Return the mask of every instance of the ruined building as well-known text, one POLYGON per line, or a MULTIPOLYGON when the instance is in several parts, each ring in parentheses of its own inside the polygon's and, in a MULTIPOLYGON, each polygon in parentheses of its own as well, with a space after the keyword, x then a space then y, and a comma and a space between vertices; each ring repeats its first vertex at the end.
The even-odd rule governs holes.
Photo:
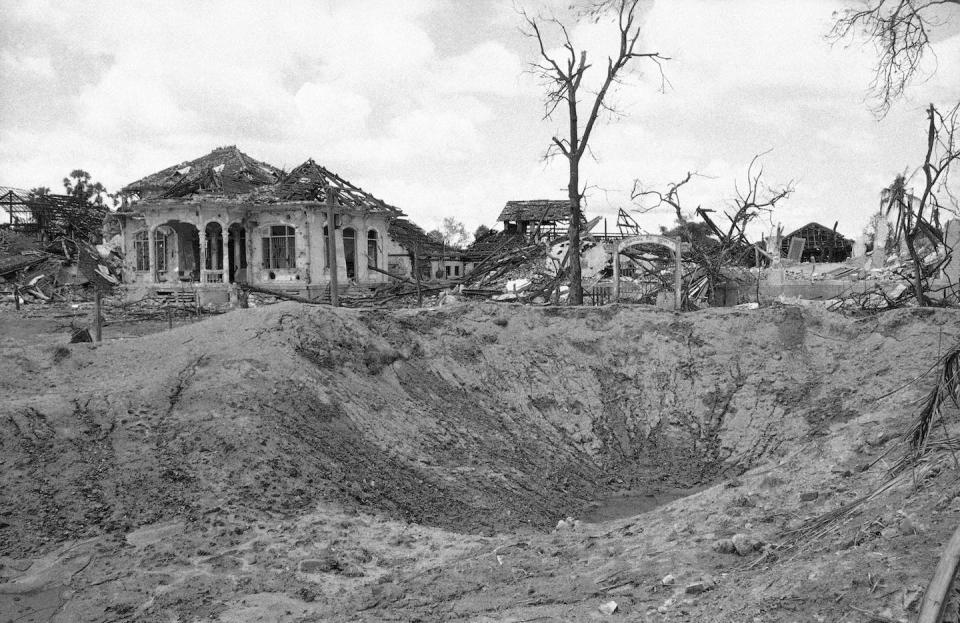
POLYGON ((310 160, 286 173, 271 165, 249 157, 234 146, 219 148, 200 158, 175 165, 131 183, 122 189, 123 205, 113 217, 118 221, 125 257, 123 281, 135 289, 196 288, 204 300, 221 300, 230 284, 244 283, 314 298, 326 291, 330 278, 326 193, 331 191, 336 199, 335 233, 338 283, 342 284, 372 285, 390 281, 390 277, 376 269, 410 277, 416 263, 430 267, 422 271, 425 279, 446 272, 422 229, 405 220, 401 211, 310 160))
POLYGON ((570 202, 566 199, 561 200, 515 200, 507 202, 497 220, 503 223, 504 232, 518 234, 528 238, 534 238, 545 237, 549 239, 561 235, 566 235, 570 220, 570 202))
POLYGON ((836 231, 836 223, 832 229, 814 222, 806 225, 782 237, 780 255, 799 261, 836 262, 842 262, 851 256, 853 248, 853 241, 846 238, 836 231))

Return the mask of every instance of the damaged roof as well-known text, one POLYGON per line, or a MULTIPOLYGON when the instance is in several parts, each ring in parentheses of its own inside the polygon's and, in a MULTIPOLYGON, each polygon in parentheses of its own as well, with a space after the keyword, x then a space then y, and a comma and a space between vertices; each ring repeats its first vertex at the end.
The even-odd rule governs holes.
POLYGON ((138 193, 143 198, 177 198, 206 191, 227 195, 238 195, 250 193, 259 187, 275 184, 282 178, 283 172, 272 165, 254 159, 240 151, 235 145, 216 148, 208 154, 194 160, 169 167, 125 186, 122 191, 126 193, 138 193))
POLYGON ((551 200, 541 199, 539 200, 508 201, 497 220, 501 222, 512 221, 557 221, 569 219, 570 203, 568 199, 558 200, 551 200))
POLYGON ((274 200, 287 201, 326 201, 325 189, 331 187, 340 204, 369 212, 379 212, 399 216, 404 215, 401 211, 316 163, 312 158, 304 163, 294 169, 275 186, 263 189, 259 198, 266 199, 269 194, 274 200))
POLYGON ((815 222, 812 222, 792 232, 783 236, 784 241, 792 237, 806 237, 813 236, 817 234, 838 238, 844 241, 848 241, 852 243, 853 241, 848 239, 838 232, 833 229, 815 222))
POLYGON ((142 199, 164 199, 185 198, 202 193, 225 197, 241 198, 254 203, 273 203, 291 201, 325 202, 325 188, 332 188, 341 205, 367 212, 383 213, 389 216, 403 216, 403 212, 310 159, 286 174, 282 170, 267 163, 258 161, 243 153, 235 146, 218 148, 198 159, 170 167, 125 186, 122 192, 139 194, 142 199))
POLYGON ((0 202, 21 201, 25 201, 30 197, 30 192, 26 190, 12 187, 0 186, 0 202))
POLYGON ((422 228, 404 218, 393 218, 388 225, 388 236, 410 252, 417 252, 421 255, 439 255, 443 250, 443 245, 429 238, 422 228))
POLYGON ((465 251, 465 256, 470 260, 482 260, 495 253, 501 253, 526 245, 526 240, 523 234, 513 231, 490 231, 473 242, 465 251))

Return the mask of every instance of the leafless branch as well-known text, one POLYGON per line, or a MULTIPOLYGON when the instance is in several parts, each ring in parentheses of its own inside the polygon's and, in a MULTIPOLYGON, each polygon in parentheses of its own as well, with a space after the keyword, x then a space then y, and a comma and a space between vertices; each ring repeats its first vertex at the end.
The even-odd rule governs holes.
POLYGON ((681 202, 679 194, 682 187, 690 182, 693 177, 706 177, 694 171, 692 172, 687 172, 685 176, 681 181, 668 184, 666 190, 662 192, 654 190, 644 190, 639 179, 635 180, 631 194, 631 200, 636 201, 648 196, 656 200, 655 204, 647 208, 640 208, 639 211, 643 212, 647 212, 663 205, 666 205, 673 208, 679 224, 686 220, 682 213, 681 202))
POLYGON ((960 0, 868 0, 864 8, 848 9, 835 15, 836 21, 827 38, 835 42, 846 38, 853 33, 861 33, 877 47, 878 60, 870 87, 876 99, 874 110, 879 117, 885 116, 893 103, 919 74, 923 57, 931 53, 930 28, 939 25, 934 14, 937 6, 960 5, 960 0))
POLYGON ((753 157, 747 169, 745 188, 741 189, 739 183, 735 181, 735 187, 736 197, 733 201, 733 214, 727 213, 727 217, 730 222, 730 226, 727 236, 732 237, 736 234, 737 238, 744 239, 746 225, 760 214, 772 212, 777 203, 790 196, 795 190, 793 179, 781 186, 775 187, 768 186, 762 182, 762 178, 764 170, 760 159, 772 150, 768 150, 753 157))

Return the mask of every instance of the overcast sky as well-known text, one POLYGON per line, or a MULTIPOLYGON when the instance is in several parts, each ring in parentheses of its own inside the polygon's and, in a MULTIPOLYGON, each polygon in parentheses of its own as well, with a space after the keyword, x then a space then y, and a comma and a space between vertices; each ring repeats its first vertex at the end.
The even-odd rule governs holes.
MULTIPOLYGON (((563 161, 544 162, 541 155, 566 118, 543 120, 542 89, 526 69, 536 48, 519 30, 521 21, 511 0, 230 1, 84 2, 0 0, 0 186, 62 188, 60 181, 72 168, 84 168, 111 190, 173 164, 199 157, 217 146, 235 144, 251 156, 290 169, 310 157, 402 210, 429 230, 447 215, 463 221, 471 231, 481 224, 492 225, 507 199, 564 198, 567 172, 563 161)), ((646 64, 613 95, 622 117, 604 119, 591 142, 596 160, 585 164, 589 214, 610 216, 612 229, 617 207, 630 208, 628 193, 635 178, 656 189, 694 169, 702 174, 684 197, 687 206, 722 209, 753 155, 764 151, 765 179, 773 185, 795 180, 796 192, 773 216, 789 230, 815 220, 851 236, 859 232, 877 206, 879 190, 898 173, 915 168, 923 158, 926 104, 947 104, 960 100, 960 14, 938 32, 936 71, 878 122, 864 98, 875 58, 873 48, 860 42, 832 47, 825 39, 833 11, 857 0, 655 0, 644 10, 643 48, 672 58, 663 67, 670 84, 661 94, 656 68, 646 64)), ((571 38, 591 50, 591 59, 603 60, 609 25, 579 25, 571 38)), ((650 230, 673 223, 672 213, 660 210, 637 218, 650 230)))

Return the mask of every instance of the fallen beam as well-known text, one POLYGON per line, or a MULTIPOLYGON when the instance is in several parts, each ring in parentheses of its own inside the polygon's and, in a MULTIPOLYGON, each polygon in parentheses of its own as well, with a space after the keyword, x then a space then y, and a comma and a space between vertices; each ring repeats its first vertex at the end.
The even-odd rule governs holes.
POLYGON ((376 272, 381 273, 399 281, 411 284, 416 286, 416 282, 406 277, 397 275, 385 270, 378 268, 374 266, 367 266, 368 269, 376 272))

